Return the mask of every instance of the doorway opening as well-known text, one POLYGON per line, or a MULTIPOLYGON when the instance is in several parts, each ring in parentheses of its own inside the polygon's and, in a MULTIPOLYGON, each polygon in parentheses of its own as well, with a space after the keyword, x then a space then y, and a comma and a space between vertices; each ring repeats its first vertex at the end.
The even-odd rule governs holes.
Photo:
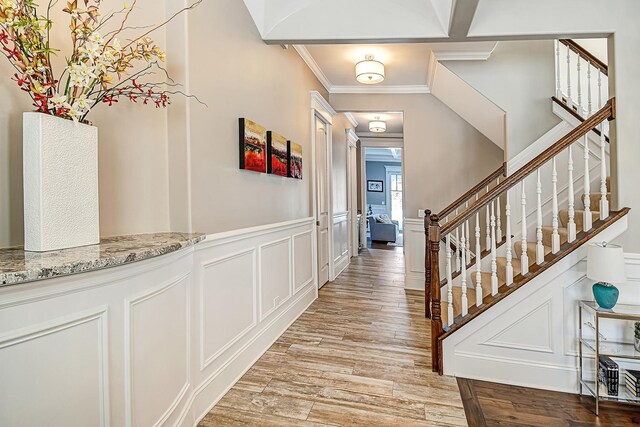
POLYGON ((404 116, 402 112, 384 111, 373 111, 371 112, 350 112, 358 124, 356 131, 359 139, 358 146, 358 208, 360 228, 360 247, 372 249, 396 249, 404 245, 404 225, 406 196, 404 192, 405 185, 403 161, 403 136, 404 116))

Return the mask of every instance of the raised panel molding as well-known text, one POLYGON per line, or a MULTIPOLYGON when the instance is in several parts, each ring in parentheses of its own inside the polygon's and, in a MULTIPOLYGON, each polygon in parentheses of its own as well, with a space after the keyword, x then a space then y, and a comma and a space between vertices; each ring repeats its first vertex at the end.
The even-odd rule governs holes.
POLYGON ((292 248, 294 263, 293 261, 294 295, 296 294, 306 286, 313 282, 313 235, 312 230, 301 232, 292 236, 293 242, 293 250, 292 248))
MULTIPOLYGON (((6 368, 0 370, 0 382, 3 386, 0 396, 0 425, 71 425, 75 424, 109 426, 109 410, 108 337, 107 305, 94 309, 8 333, 0 337, 0 365, 6 368), (96 339, 97 348, 92 349, 87 347, 88 342, 78 342, 74 348, 70 335, 64 345, 50 345, 46 355, 36 349, 26 349, 23 354, 17 354, 16 364, 11 363, 9 350, 18 350, 20 346, 36 345, 37 341, 52 339, 57 335, 72 332, 80 335, 75 339, 96 339), (97 336, 92 336, 91 331, 83 336, 79 329, 87 326, 93 322, 97 323, 97 336), (89 364, 89 353, 94 351, 97 361, 94 373, 89 364), (28 364, 27 370, 6 369, 9 366, 20 366, 17 364, 28 364), (53 368, 55 362, 68 362, 70 366, 53 368), (37 401, 37 409, 24 403, 37 401), (68 411, 70 401, 75 406, 75 411, 68 411), (96 410, 95 414, 85 413, 92 408, 96 410), (95 396, 91 396, 90 389, 94 387, 95 396), (40 363, 46 363, 39 373, 40 363), (65 352, 56 357, 59 349, 65 352), (74 379, 83 382, 80 384, 74 383, 74 379), (96 401, 85 401, 94 397, 96 401), (20 395, 21 389, 27 395, 20 395), (92 379, 96 380, 93 384, 88 381, 92 379), (76 350, 71 355, 66 352, 76 350), (77 395, 69 395, 75 390, 77 395), (29 375, 38 377, 29 379, 29 375)), ((64 340, 58 337, 58 344, 64 340)))
POLYGON ((190 385, 190 301, 188 285, 191 273, 187 273, 156 288, 125 300, 125 409, 127 426, 140 425, 161 425, 171 415, 185 395, 190 385), (170 384, 171 379, 159 375, 160 371, 166 373, 172 368, 183 369, 183 378, 176 384, 170 384), (142 310, 146 308, 147 312, 136 321, 136 310, 142 310), (181 294, 177 291, 181 286, 185 301, 176 301, 181 294), (147 375, 143 375, 143 369, 148 369, 147 375), (176 364, 182 364, 184 368, 178 368, 176 364), (157 406, 149 408, 149 402, 157 406), (148 382, 140 384, 140 380, 148 382), (159 399, 165 399, 164 404, 159 399), (180 313, 181 308, 185 313, 180 313), (137 365, 138 360, 142 365, 137 365), (180 325, 181 319, 184 324, 180 325))
POLYGON ((258 253, 258 261, 260 276, 258 290, 259 288, 259 318, 261 322, 289 299, 293 295, 292 282, 292 238, 289 236, 259 246, 258 253), (269 254, 269 252, 275 252, 274 254, 269 254), (278 254, 276 250, 280 251, 278 254))
POLYGON ((405 259, 405 289, 424 290, 425 273, 424 264, 424 252, 425 244, 424 223, 423 219, 405 218, 404 223, 405 237, 404 241, 405 259))
POLYGON ((552 300, 547 300, 542 304, 535 308, 518 319, 484 342, 483 345, 500 347, 513 349, 528 350, 549 353, 553 353, 552 328, 552 300), (541 341, 533 344, 532 340, 538 334, 543 334, 538 337, 541 341))
POLYGON ((313 217, 209 235, 198 245, 152 259, 120 267, 53 279, 0 289, 0 367, 0 382, 11 385, 0 389, 0 425, 120 425, 125 426, 142 425, 193 426, 254 363, 317 297, 317 271, 316 237, 313 217), (283 298, 275 310, 261 316, 259 298, 261 278, 266 290, 270 289, 283 298), (281 270, 282 274, 271 275, 273 268, 281 270), (223 309, 234 310, 232 317, 223 309), (78 313, 68 314, 75 306, 78 313))
POLYGON ((257 325, 257 297, 256 248, 251 248, 202 263, 202 276, 198 287, 200 296, 200 368, 202 371, 224 352, 257 325), (216 337, 220 341, 212 345, 216 348, 207 354, 207 337, 222 331, 225 335, 216 337), (207 288, 215 288, 217 292, 213 294, 211 298, 207 298, 207 288), (214 317, 207 323, 208 316, 214 317), (218 328, 224 324, 226 328, 218 328), (209 277, 209 272, 214 277, 209 277), (230 282, 234 285, 229 287, 230 282), (223 289, 219 290, 221 284, 223 289))

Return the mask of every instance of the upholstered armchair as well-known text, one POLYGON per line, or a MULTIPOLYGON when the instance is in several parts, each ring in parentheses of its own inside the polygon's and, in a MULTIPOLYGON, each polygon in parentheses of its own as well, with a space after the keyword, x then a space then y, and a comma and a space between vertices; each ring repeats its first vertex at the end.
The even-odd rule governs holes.
POLYGON ((371 239, 372 241, 389 242, 396 242, 398 233, 399 225, 398 221, 394 221, 390 224, 377 222, 375 216, 369 216, 368 219, 370 231, 371 239))

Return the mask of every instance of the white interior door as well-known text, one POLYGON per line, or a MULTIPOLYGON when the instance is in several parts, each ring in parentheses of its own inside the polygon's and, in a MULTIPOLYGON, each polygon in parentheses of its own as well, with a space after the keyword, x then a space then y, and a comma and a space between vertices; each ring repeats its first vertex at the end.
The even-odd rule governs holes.
POLYGON ((321 287, 329 281, 329 258, 330 254, 329 247, 329 207, 330 199, 329 195, 328 166, 328 133, 326 123, 319 118, 315 116, 316 165, 317 201, 316 206, 318 254, 318 286, 321 287))

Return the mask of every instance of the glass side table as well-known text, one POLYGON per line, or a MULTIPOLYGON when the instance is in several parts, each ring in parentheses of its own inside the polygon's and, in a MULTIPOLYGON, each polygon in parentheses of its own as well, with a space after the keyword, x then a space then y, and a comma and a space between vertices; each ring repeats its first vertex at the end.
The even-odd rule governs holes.
MULTIPOLYGON (((625 385, 625 369, 619 368, 618 396, 613 396, 601 393, 598 380, 598 365, 600 356, 607 356, 612 359, 631 364, 635 362, 640 364, 640 352, 636 351, 633 343, 608 341, 601 333, 601 320, 606 319, 611 319, 615 321, 640 321, 640 306, 619 304, 610 310, 600 308, 594 301, 580 301, 579 306, 579 373, 580 395, 594 396, 595 400, 595 414, 599 415, 599 402, 603 400, 640 405, 640 399, 628 390, 625 385), (588 315, 593 319, 593 325, 590 320, 585 324, 585 319, 588 315), (589 359, 593 359, 593 364, 590 371, 588 364, 589 359)), ((634 368, 640 370, 640 365, 634 368)))

